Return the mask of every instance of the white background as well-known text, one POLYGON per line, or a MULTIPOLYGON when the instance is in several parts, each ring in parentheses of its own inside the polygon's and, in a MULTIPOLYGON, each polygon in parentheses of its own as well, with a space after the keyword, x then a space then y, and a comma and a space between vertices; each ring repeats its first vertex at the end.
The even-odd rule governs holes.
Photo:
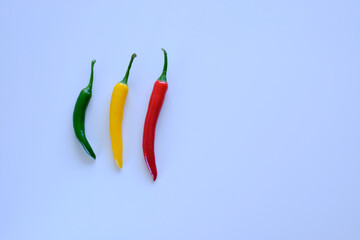
POLYGON ((5 1, 0 2, 0 235, 0 239, 278 239, 360 239, 360 150, 360 94, 360 65, 359 1, 109 1, 5 1), (154 82, 160 75, 163 65, 162 47, 166 49, 169 57, 168 78, 169 87, 159 120, 156 135, 157 182, 153 182, 144 162, 142 152, 142 133, 148 102, 154 82), (109 105, 113 88, 124 76, 132 52, 137 53, 129 78, 129 91, 123 120, 124 168, 119 171, 112 157, 109 129, 109 105), (98 158, 95 162, 87 155, 75 137, 72 125, 73 108, 78 94, 88 83, 91 59, 96 59, 93 93, 86 115, 86 134, 98 158))

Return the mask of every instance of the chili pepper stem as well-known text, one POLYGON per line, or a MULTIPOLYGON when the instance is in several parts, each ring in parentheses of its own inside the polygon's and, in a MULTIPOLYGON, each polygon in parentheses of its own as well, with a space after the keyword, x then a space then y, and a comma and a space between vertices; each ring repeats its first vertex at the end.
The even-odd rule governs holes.
POLYGON ((161 81, 167 82, 166 74, 167 72, 167 53, 165 49, 161 48, 161 49, 164 53, 164 62, 163 71, 161 75, 158 80, 161 81))
POLYGON ((129 74, 134 58, 138 57, 137 56, 135 53, 133 54, 132 54, 127 70, 125 75, 122 81, 119 82, 125 84, 127 85, 127 81, 128 81, 129 74))
POLYGON ((94 58, 91 63, 91 73, 89 82, 88 87, 91 92, 92 89, 93 79, 93 75, 94 65, 96 62, 96 61, 94 58))

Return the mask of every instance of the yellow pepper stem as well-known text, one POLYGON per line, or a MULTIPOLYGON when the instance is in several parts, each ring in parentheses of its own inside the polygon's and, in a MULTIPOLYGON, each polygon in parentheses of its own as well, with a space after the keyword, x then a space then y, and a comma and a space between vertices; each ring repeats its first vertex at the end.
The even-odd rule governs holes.
POLYGON ((129 63, 127 71, 122 81, 120 82, 126 84, 127 86, 127 82, 128 80, 129 74, 134 58, 138 56, 134 53, 133 55, 132 53, 131 59, 129 63))

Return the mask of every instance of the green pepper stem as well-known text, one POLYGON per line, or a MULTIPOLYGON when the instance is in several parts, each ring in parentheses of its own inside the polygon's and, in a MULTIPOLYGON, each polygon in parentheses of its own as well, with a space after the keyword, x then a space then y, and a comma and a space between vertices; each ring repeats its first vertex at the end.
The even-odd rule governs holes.
POLYGON ((88 86, 90 89, 91 90, 92 90, 93 78, 93 73, 94 65, 96 62, 95 58, 93 61, 92 59, 91 66, 91 71, 90 80, 88 86))
POLYGON ((123 79, 120 83, 126 84, 127 86, 127 82, 128 80, 129 74, 134 58, 138 56, 134 53, 133 55, 132 53, 131 59, 128 66, 127 71, 123 79))
POLYGON ((164 48, 160 49, 164 52, 164 62, 163 71, 161 75, 158 80, 161 81, 167 82, 166 74, 167 72, 167 53, 164 48))

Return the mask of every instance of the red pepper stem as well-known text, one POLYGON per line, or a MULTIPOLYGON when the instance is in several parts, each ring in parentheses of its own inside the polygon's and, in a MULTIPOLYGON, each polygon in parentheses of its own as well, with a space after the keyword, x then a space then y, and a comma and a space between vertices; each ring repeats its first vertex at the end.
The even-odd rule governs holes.
POLYGON ((127 86, 127 82, 128 80, 129 74, 134 58, 138 56, 134 53, 133 55, 132 53, 131 59, 128 66, 127 71, 123 79, 120 83, 126 84, 127 86))
POLYGON ((96 61, 94 58, 91 63, 91 73, 89 82, 88 87, 90 90, 90 91, 92 90, 93 78, 93 73, 94 65, 96 62, 96 61))
POLYGON ((161 75, 158 80, 161 81, 167 82, 166 76, 167 70, 167 53, 164 48, 160 49, 164 52, 164 62, 163 71, 161 75))

